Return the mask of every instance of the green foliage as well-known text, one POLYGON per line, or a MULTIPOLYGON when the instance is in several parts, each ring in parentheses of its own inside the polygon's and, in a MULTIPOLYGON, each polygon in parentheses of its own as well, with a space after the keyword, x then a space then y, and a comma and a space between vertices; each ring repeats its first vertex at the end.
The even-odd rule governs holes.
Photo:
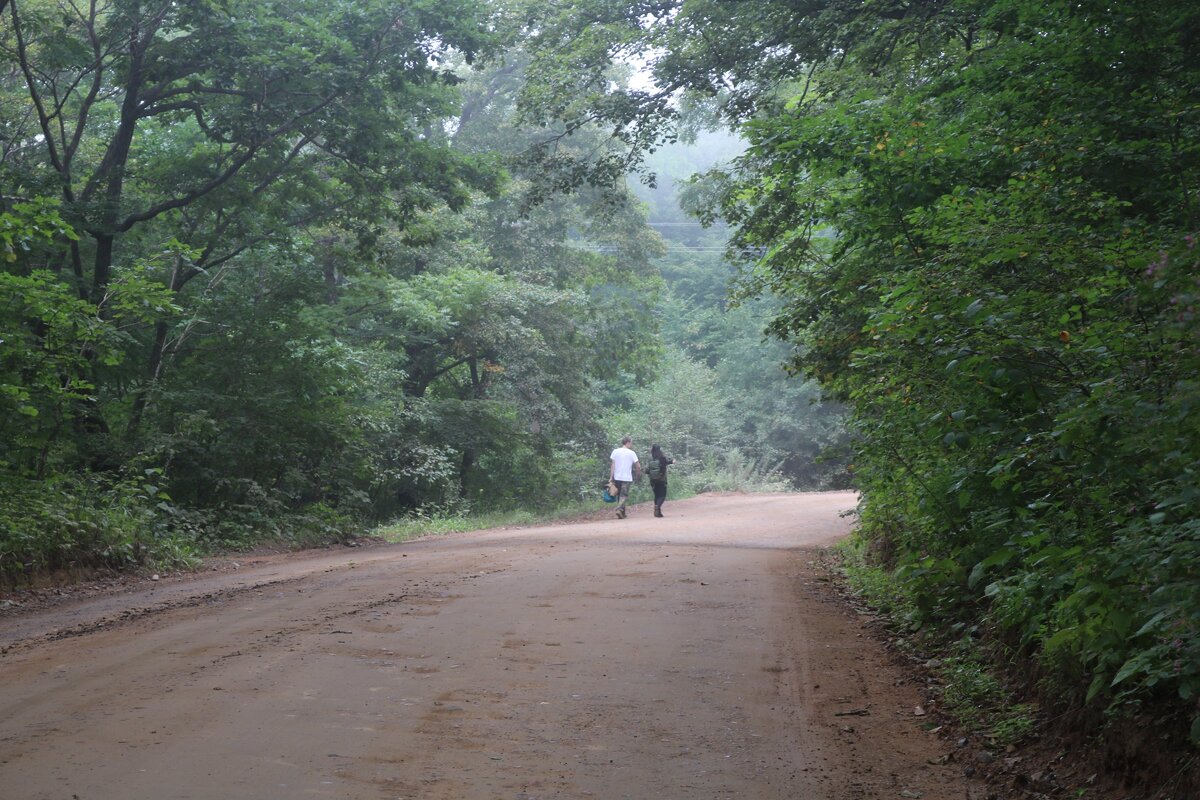
MULTIPOLYGON (((740 462, 757 462, 762 472, 770 475, 763 485, 778 486, 780 476, 802 490, 847 487, 847 432, 839 406, 824 399, 816 381, 795 379, 785 368, 792 349, 787 343, 765 337, 764 324, 779 309, 779 302, 738 294, 738 268, 728 260, 724 245, 725 229, 708 229, 687 215, 681 205, 691 202, 680 189, 686 179, 740 153, 740 142, 727 136, 698 134, 693 144, 666 147, 647 159, 647 166, 658 174, 657 188, 640 191, 652 208, 650 225, 660 228, 669 252, 657 262, 667 288, 655 314, 669 358, 685 357, 710 367, 716 385, 724 388, 725 413, 733 422, 740 462)), ((694 487, 725 486, 721 476, 743 472, 737 464, 718 468, 694 487)), ((756 483, 739 481, 741 487, 756 483)))
POLYGON ((11 209, 0 213, 0 259, 5 272, 15 271, 19 274, 33 268, 37 258, 44 255, 46 250, 57 242, 75 240, 79 237, 62 218, 59 212, 60 204, 47 198, 39 198, 32 201, 13 203, 11 209))
POLYGON ((984 653, 983 646, 966 624, 959 624, 950 632, 950 636, 969 634, 949 643, 943 631, 914 631, 929 614, 916 604, 911 586, 913 578, 902 570, 881 569, 879 562, 887 560, 878 550, 880 542, 859 533, 837 544, 837 566, 855 592, 904 635, 914 637, 903 642, 938 651, 940 656, 927 662, 938 679, 942 706, 966 730, 983 735, 999 746, 1017 744, 1035 734, 1038 716, 1037 708, 1031 704, 1014 702, 1012 691, 999 679, 997 664, 984 653))
POLYGON ((673 352, 665 359, 655 380, 646 387, 633 390, 628 397, 629 409, 611 411, 606 424, 610 439, 617 441, 626 433, 633 435, 647 447, 650 442, 658 443, 677 459, 701 461, 730 447, 733 443, 732 425, 723 391, 711 369, 687 358, 681 352, 673 352))
MULTIPOLYGON (((28 276, 0 274, 0 301, 5 311, 0 337, 0 362, 3 366, 3 381, 0 385, 0 402, 4 403, 6 424, 15 426, 4 440, 15 443, 24 438, 19 427, 23 417, 33 423, 39 417, 55 420, 59 425, 68 417, 73 402, 87 398, 91 386, 84 376, 89 365, 87 354, 94 351, 99 358, 111 361, 119 358, 120 351, 114 346, 115 331, 96 315, 93 305, 74 296, 68 288, 48 272, 35 272, 28 276)), ((48 434, 32 434, 34 446, 48 434)))
POLYGON ((937 672, 943 682, 942 699, 945 709, 957 719, 968 731, 984 735, 995 744, 1002 747, 1017 744, 1031 736, 1036 728, 1037 708, 1031 704, 1013 702, 1010 693, 995 675, 993 669, 968 640, 938 665, 937 672))
POLYGON ((155 388, 145 420, 149 431, 140 444, 165 464, 171 493, 178 502, 191 507, 211 505, 236 506, 262 500, 254 495, 266 491, 286 508, 324 502, 340 494, 349 504, 359 464, 356 448, 361 433, 355 428, 350 397, 360 373, 353 352, 327 335, 323 327, 303 311, 321 285, 286 268, 264 263, 254 274, 239 271, 226 277, 226 291, 205 298, 193 308, 194 313, 223 321, 219 328, 179 344, 173 368, 155 388))
POLYGON ((879 563, 886 560, 881 553, 871 551, 877 547, 877 542, 860 535, 854 535, 841 541, 835 546, 838 559, 838 567, 846 577, 850 585, 868 604, 877 609, 887 618, 894 620, 914 620, 917 613, 911 594, 903 583, 898 580, 893 570, 882 568, 879 563))
POLYGON ((595 511, 594 491, 586 500, 557 506, 550 510, 537 512, 526 509, 468 513, 461 510, 435 509, 419 509, 399 519, 376 528, 371 534, 395 542, 406 541, 425 536, 499 528, 548 524, 595 511))
MULTIPOLYGON (((169 293, 141 270, 126 272, 108 287, 97 303, 82 299, 55 271, 27 268, 36 255, 30 252, 14 262, 19 271, 0 273, 0 465, 20 475, 41 477, 80 456, 80 441, 71 435, 96 417, 96 383, 125 361, 131 329, 171 316, 176 310, 169 293)), ((12 214, 0 214, 0 222, 20 241, 38 240, 50 242, 75 238, 50 205, 18 204, 12 214)))
POLYGON ((780 471, 780 465, 747 456, 740 448, 734 448, 722 453, 709 455, 680 481, 688 492, 781 492, 794 490, 794 486, 780 471))
POLYGON ((848 18, 837 5, 766 4, 769 28, 730 9, 684 4, 671 26, 681 37, 693 21, 721 19, 732 31, 720 42, 694 40, 688 63, 673 52, 657 62, 656 74, 712 92, 728 74, 746 77, 723 108, 739 120, 751 146, 722 182, 718 213, 737 227, 732 249, 760 255, 748 286, 782 298, 770 330, 793 345, 792 364, 850 407, 857 437, 853 472, 862 491, 862 529, 882 564, 909 595, 913 625, 966 625, 1018 644, 1058 699, 1120 711, 1133 703, 1185 701, 1188 715, 1196 716, 1200 597, 1195 579, 1200 426, 1197 422, 1196 191, 1200 176, 1196 7, 1178 0, 1159 0, 1133 14, 1123 5, 1002 0, 985 3, 918 4, 894 13, 879 7, 848 18))
MULTIPOLYGON (((485 143, 471 123, 490 117, 509 131, 516 84, 505 86, 503 67, 468 83, 458 70, 497 42, 494 10, 481 3, 372 2, 137 5, 60 10, 53 2, 7 7, 0 39, 11 79, 0 85, 3 196, 0 219, 0 453, 7 478, 54 505, 54 486, 77 479, 109 487, 129 464, 153 465, 172 502, 139 525, 161 525, 195 549, 248 546, 265 539, 302 544, 346 538, 354 526, 415 509, 552 503, 577 494, 571 483, 543 487, 556 473, 554 449, 594 448, 592 376, 639 365, 631 358, 603 358, 594 345, 624 335, 610 308, 640 304, 635 270, 655 244, 611 191, 597 215, 583 198, 537 212, 518 191, 502 197, 503 169, 524 134, 485 143), (573 228, 623 243, 618 259, 567 247, 573 228), (62 196, 60 201, 9 202, 26 194, 62 196)), ((33 570, 86 560, 87 544, 57 542, 47 525, 30 524, 28 548, 18 561, 33 570)))
POLYGON ((728 395, 732 416, 739 421, 738 444, 762 460, 778 464, 778 471, 799 489, 816 490, 848 487, 849 434, 842 407, 826 397, 816 381, 794 375, 786 368, 792 357, 792 350, 785 342, 766 338, 762 320, 769 319, 777 308, 772 304, 756 300, 691 318, 704 335, 685 337, 693 348, 702 348, 709 362, 713 361, 720 385, 739 388, 728 395))
POLYGON ((0 474, 0 488, 11 501, 0 507, 0 579, 10 583, 46 572, 68 572, 80 574, 99 569, 121 570, 136 567, 180 568, 195 564, 196 546, 171 529, 173 509, 159 482, 161 477, 153 468, 141 474, 133 473, 110 479, 92 475, 74 476, 55 476, 45 480, 32 480, 0 474))
POLYGON ((611 409, 602 419, 610 442, 618 442, 626 434, 633 436, 635 450, 643 460, 649 458, 650 446, 656 443, 676 462, 667 471, 674 496, 707 491, 783 491, 792 487, 779 473, 777 464, 747 453, 736 441, 736 427, 730 412, 730 399, 711 368, 690 359, 681 351, 670 350, 660 366, 660 372, 652 383, 628 393, 627 407, 611 409))
MULTIPOLYGON (((366 310, 352 316, 347 338, 365 355, 378 379, 392 382, 368 393, 366 406, 377 443, 372 491, 374 511, 384 519, 416 508, 449 511, 548 506, 573 501, 599 478, 596 380, 627 370, 632 376, 646 369, 642 350, 619 347, 629 333, 624 321, 643 300, 631 288, 641 280, 634 251, 605 256, 564 245, 568 224, 585 213, 572 201, 536 211, 519 225, 513 214, 518 198, 505 196, 451 219, 441 213, 430 215, 426 238, 399 244, 387 266, 389 276, 350 282, 341 301, 345 307, 366 310), (403 389, 403 408, 396 409, 396 385, 403 389)), ((636 238, 639 220, 625 220, 636 238)))

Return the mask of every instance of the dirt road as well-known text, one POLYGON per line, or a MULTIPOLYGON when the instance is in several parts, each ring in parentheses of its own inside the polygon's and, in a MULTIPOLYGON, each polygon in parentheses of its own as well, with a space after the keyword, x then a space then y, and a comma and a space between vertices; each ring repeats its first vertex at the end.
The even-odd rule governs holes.
POLYGON ((637 506, 626 519, 456 535, 398 545, 279 560, 242 570, 0 620, 0 796, 7 800, 133 800, 267 798, 482 800, 707 798, 835 800, 906 798, 945 800, 984 797, 954 766, 934 766, 942 746, 912 713, 921 699, 850 612, 834 601, 812 554, 848 530, 849 493, 704 497, 669 503, 663 520, 637 506))

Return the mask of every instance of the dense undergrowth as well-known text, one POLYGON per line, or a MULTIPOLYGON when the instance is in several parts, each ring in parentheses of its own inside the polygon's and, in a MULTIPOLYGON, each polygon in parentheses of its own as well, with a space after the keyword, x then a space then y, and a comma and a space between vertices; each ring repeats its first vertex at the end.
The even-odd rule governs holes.
POLYGON ((739 226, 738 244, 766 252, 753 271, 757 285, 789 299, 772 328, 797 346, 795 363, 847 403, 857 436, 854 471, 861 498, 859 535, 878 576, 864 578, 915 627, 980 641, 981 652, 1031 679, 1056 710, 1117 721, 1152 709, 1180 746, 1200 746, 1200 223, 1200 96, 1200 10, 1180 0, 1158 0, 1150 5, 1007 2, 930 4, 896 19, 879 19, 878 36, 846 27, 855 54, 825 63, 795 96, 743 126, 753 141, 722 211, 739 226))
POLYGON ((1037 704, 1023 698, 1035 696, 1030 685, 1022 685, 1017 663, 1010 656, 1000 657, 995 642, 985 642, 963 624, 956 625, 948 631, 922 625, 922 617, 910 588, 891 571, 880 568, 864 536, 855 535, 839 544, 836 550, 836 568, 844 577, 849 587, 881 616, 897 637, 898 646, 912 655, 924 657, 926 666, 936 677, 941 710, 951 716, 965 732, 977 735, 998 748, 1024 743, 1036 735, 1042 715, 1037 704))
MULTIPOLYGON (((1200 11, 1191 0, 1120 2, 1049 0, 951 0, 921 3, 761 3, 682 3, 628 27, 646 45, 658 85, 692 87, 737 128, 749 145, 734 163, 691 184, 701 217, 731 226, 731 250, 746 258, 742 296, 777 298, 768 330, 792 346, 790 367, 817 381, 849 411, 856 436, 853 473, 861 498, 859 533, 883 594, 916 628, 980 642, 981 655, 1028 677, 1056 718, 1101 719, 1097 735, 1115 743, 1126 722, 1148 713, 1173 748, 1200 747, 1200 233, 1200 11)), ((586 24, 571 44, 540 57, 556 63, 594 58, 599 49, 586 24)), ((615 91, 594 109, 611 117, 643 98, 615 91)), ((1163 746, 1156 737, 1141 748, 1143 757, 1163 746)))
MULTIPOLYGON (((376 51, 336 37, 375 30, 430 41, 485 47, 469 14, 432 27, 340 25, 313 12, 296 31, 323 31, 320 47, 270 50, 280 81, 242 93, 208 92, 207 84, 242 74, 255 37, 275 29, 271 15, 237 20, 225 5, 168 4, 146 63, 177 63, 170 86, 131 86, 120 46, 94 65, 80 27, 34 3, 36 40, 19 47, 5 28, 6 51, 29 61, 0 92, 10 127, 3 176, 43 200, 0 207, 0 491, 0 573, 9 580, 39 569, 181 561, 204 549, 268 537, 321 539, 406 514, 453 518, 485 510, 556 509, 596 493, 614 435, 658 437, 699 489, 736 489, 739 475, 773 475, 747 452, 768 453, 775 434, 818 432, 775 422, 804 412, 721 389, 709 362, 758 367, 750 337, 713 329, 706 315, 685 315, 668 343, 651 307, 663 284, 651 265, 662 249, 625 198, 583 192, 539 207, 552 187, 580 188, 590 155, 617 172, 656 142, 652 117, 686 108, 612 82, 608 59, 642 46, 661 85, 694 88, 744 135, 749 147, 734 165, 692 185, 700 214, 730 224, 732 251, 750 259, 740 300, 769 294, 770 332, 789 345, 789 367, 819 382, 853 416, 862 541, 878 594, 914 627, 981 642, 980 654, 1027 676, 1055 707, 1117 724, 1153 708, 1163 727, 1200 746, 1200 54, 1200 8, 1194 1, 958 0, 908 4, 668 3, 655 13, 584 0, 531 25, 529 86, 514 91, 508 66, 461 79, 406 59, 368 59, 362 81, 344 56, 376 51), (329 115, 310 134, 333 149, 255 138, 307 115, 314 65, 329 71, 350 114, 329 115), (520 121, 567 122, 578 148, 532 168, 506 156, 540 151, 520 121), (181 98, 116 135, 114 97, 136 108, 138 91, 181 98), (77 131, 38 118, 36 98, 58 90, 77 131), (246 38, 245 47, 188 49, 201 29, 246 38), (359 119, 406 133, 377 154, 359 119), (573 127, 588 118, 623 136, 614 152, 599 131, 573 127), (179 195, 179 185, 208 186, 219 176, 228 193, 179 195), (108 202, 76 202, 62 189, 79 183, 108 202), (246 147, 246 173, 211 171, 246 147), (79 149, 70 171, 54 154, 79 149), (401 83, 414 91, 382 102, 401 83)), ((103 28, 116 42, 137 39, 138 19, 112 14, 103 28)), ((985 681, 963 689, 964 709, 990 690, 985 681)), ((692 261, 677 266, 680 289, 695 281, 692 261)), ((969 651, 947 656, 965 673, 975 672, 969 651)))
POLYGON ((940 713, 939 720, 951 722, 956 736, 965 734, 987 749, 1044 776, 1065 767, 1068 772, 1052 781, 1058 792, 1068 791, 1070 796, 1089 797, 1099 776, 1106 791, 1124 791, 1129 797, 1188 798, 1200 779, 1195 752, 1186 745, 1188 715, 1171 696, 1144 697, 1134 705, 1111 704, 1103 711, 1085 709, 1070 693, 1063 695, 1060 677, 1031 665, 1028 656, 993 630, 960 623, 948 626, 930 624, 919 608, 911 586, 893 570, 881 568, 879 556, 866 537, 857 534, 839 543, 828 566, 840 573, 848 588, 863 602, 878 613, 894 646, 920 665, 929 679, 924 691, 940 713))
POLYGON ((45 574, 176 566, 217 550, 336 541, 396 518, 437 519, 503 513, 547 513, 597 496, 614 440, 633 432, 647 449, 652 435, 711 487, 729 487, 752 473, 780 468, 798 484, 822 479, 800 454, 812 428, 832 440, 843 430, 835 408, 809 427, 792 419, 815 391, 785 384, 770 349, 746 360, 744 342, 759 343, 761 320, 724 313, 724 287, 733 267, 692 235, 675 241, 669 271, 662 268, 666 247, 624 177, 638 158, 603 125, 572 123, 569 137, 534 104, 586 101, 590 61, 552 72, 533 67, 537 17, 558 9, 474 0, 432 3, 231 0, 218 3, 0 3, 0 499, 0 583, 22 583, 45 574), (660 303, 669 294, 673 331, 664 331, 660 303), (692 349, 669 347, 675 331, 692 349))
MULTIPOLYGON (((497 509, 474 505, 460 498, 425 505, 380 526, 319 503, 295 510, 261 492, 250 501, 212 509, 187 509, 175 505, 161 485, 161 474, 155 469, 109 481, 94 475, 43 481, 9 482, 4 485, 6 501, 0 508, 0 586, 16 587, 54 576, 83 576, 99 572, 185 570, 197 565, 202 557, 268 546, 295 550, 349 541, 361 536, 376 536, 395 541, 423 535, 538 523, 587 515, 608 508, 599 496, 605 473, 595 461, 577 463, 577 473, 560 485, 544 487, 541 503, 497 509)), ((790 484, 776 473, 735 453, 728 463, 694 461, 681 456, 672 468, 669 496, 674 501, 709 491, 790 491, 790 484)), ((653 496, 644 479, 631 487, 631 503, 646 502, 653 496)))
POLYGON ((157 469, 143 474, 112 479, 96 475, 60 476, 48 481, 5 482, 6 502, 0 506, 0 585, 17 586, 52 576, 84 576, 98 572, 187 569, 196 566, 200 558, 221 552, 249 550, 266 544, 297 549, 348 540, 362 532, 362 522, 320 504, 293 511, 270 501, 233 505, 217 509, 186 509, 173 505, 163 488, 157 469))

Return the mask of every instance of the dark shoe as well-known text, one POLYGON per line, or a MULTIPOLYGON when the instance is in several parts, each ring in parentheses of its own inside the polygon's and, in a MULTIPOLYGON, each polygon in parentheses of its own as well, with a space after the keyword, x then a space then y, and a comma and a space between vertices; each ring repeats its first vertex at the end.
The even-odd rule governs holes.
POLYGON ((654 510, 654 516, 657 517, 662 517, 664 516, 661 510, 661 508, 657 507, 654 510))
POLYGON ((618 518, 623 519, 626 517, 626 510, 623 508, 618 508, 616 513, 618 518))

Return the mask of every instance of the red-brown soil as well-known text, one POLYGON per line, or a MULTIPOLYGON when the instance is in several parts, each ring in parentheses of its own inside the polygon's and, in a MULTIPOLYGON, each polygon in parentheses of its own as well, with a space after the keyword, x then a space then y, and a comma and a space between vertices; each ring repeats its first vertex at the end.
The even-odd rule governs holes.
POLYGON ((963 757, 929 728, 918 681, 890 657, 857 614, 840 601, 816 560, 821 548, 848 532, 852 493, 707 496, 669 503, 661 520, 637 506, 627 518, 451 535, 400 544, 262 559, 231 570, 163 581, 34 609, 11 606, 0 619, 0 794, 6 800, 139 800, 257 798, 476 800, 723 798, 984 800, 995 790, 963 776, 963 757))

